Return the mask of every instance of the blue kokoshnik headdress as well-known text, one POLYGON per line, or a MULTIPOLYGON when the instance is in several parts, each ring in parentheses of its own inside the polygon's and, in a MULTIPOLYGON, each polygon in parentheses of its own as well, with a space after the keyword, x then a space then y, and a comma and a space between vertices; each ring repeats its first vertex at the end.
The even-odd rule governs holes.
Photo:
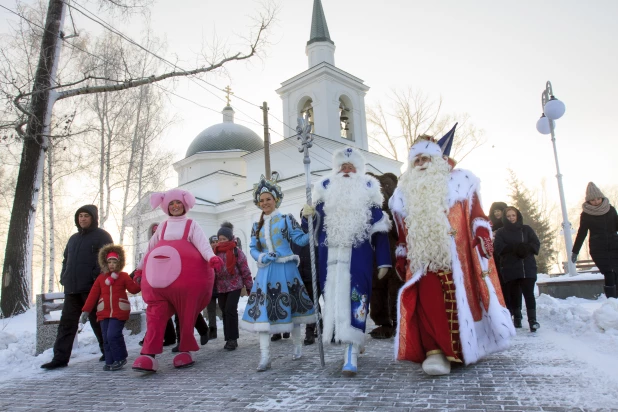
POLYGON ((254 190, 253 194, 254 204, 259 207, 259 198, 262 193, 268 193, 272 195, 275 200, 275 205, 278 209, 283 199, 283 193, 279 185, 276 184, 276 179, 267 180, 263 174, 260 179, 259 183, 254 184, 254 190))

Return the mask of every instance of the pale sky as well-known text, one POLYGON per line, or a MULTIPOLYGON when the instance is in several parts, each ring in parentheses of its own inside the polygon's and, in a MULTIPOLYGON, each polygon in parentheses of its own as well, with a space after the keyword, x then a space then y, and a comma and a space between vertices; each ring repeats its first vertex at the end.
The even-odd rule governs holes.
MULTIPOLYGON (((337 47, 335 57, 336 66, 364 80, 371 88, 366 97, 367 106, 384 101, 391 89, 413 87, 437 98, 442 95, 444 112, 470 113, 473 124, 486 131, 488 142, 460 165, 473 170, 481 179, 485 210, 494 201, 507 198, 507 168, 511 168, 531 188, 536 190, 544 180, 551 200, 558 202, 555 164, 550 137, 537 133, 535 125, 541 113, 541 94, 548 79, 552 82, 556 96, 566 104, 566 114, 557 123, 556 132, 558 151, 568 206, 576 205, 583 196, 587 182, 593 181, 602 187, 614 186, 617 172, 615 126, 611 120, 616 108, 618 58, 616 50, 618 2, 613 0, 593 0, 585 2, 573 0, 536 1, 386 0, 322 0, 331 37, 337 47)), ((282 117, 281 100, 275 92, 282 82, 307 69, 305 46, 309 36, 313 0, 283 0, 277 24, 272 33, 272 43, 263 59, 228 66, 228 76, 209 76, 208 81, 222 88, 229 84, 236 94, 259 105, 266 100, 277 119, 282 117)), ((249 17, 260 9, 259 2, 252 0, 185 0, 159 1, 152 8, 152 24, 157 34, 168 39, 168 58, 177 54, 183 68, 190 69, 202 44, 216 34, 219 39, 227 40, 232 51, 239 44, 238 35, 246 33, 249 17)), ((168 132, 166 139, 181 159, 193 138, 205 128, 221 121, 221 115, 173 97, 169 111, 181 115, 181 121, 168 132)), ((191 82, 179 79, 175 92, 212 109, 221 110, 225 103, 191 82)), ((261 110, 233 98, 237 121, 263 135, 261 110)), ((115 27, 139 40, 139 25, 113 21, 115 27)), ((283 134, 283 125, 271 118, 271 127, 283 134)), ((14 9, 14 0, 1 0, 2 4, 14 9)), ((79 25, 90 27, 74 13, 79 25)), ((93 11, 95 5, 77 0, 93 11)), ((223 92, 204 86, 223 98, 223 92)), ((8 14, 2 10, 0 16, 5 23, 8 14)), ((270 137, 275 141, 282 138, 274 134, 270 137)))

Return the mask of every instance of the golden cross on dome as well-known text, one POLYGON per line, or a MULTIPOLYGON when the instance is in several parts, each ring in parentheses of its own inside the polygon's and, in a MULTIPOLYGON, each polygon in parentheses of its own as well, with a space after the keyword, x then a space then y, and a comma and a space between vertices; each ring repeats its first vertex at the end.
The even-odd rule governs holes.
POLYGON ((226 95, 227 102, 227 106, 230 106, 230 95, 232 95, 234 94, 231 89, 229 85, 224 88, 225 92, 226 90, 227 96, 226 95))

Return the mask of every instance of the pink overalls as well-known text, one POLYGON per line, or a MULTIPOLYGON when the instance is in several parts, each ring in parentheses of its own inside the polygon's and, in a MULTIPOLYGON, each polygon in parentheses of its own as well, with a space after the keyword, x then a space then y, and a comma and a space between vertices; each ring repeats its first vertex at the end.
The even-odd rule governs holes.
POLYGON ((165 328, 168 320, 174 313, 178 313, 180 330, 179 352, 197 351, 199 347, 194 336, 194 326, 198 313, 206 307, 211 298, 214 280, 214 271, 193 244, 187 240, 191 225, 193 220, 187 219, 182 239, 174 240, 164 240, 167 222, 164 223, 159 242, 146 256, 144 260, 144 273, 141 285, 143 299, 148 305, 146 310, 147 322, 147 330, 142 349, 140 354, 162 354, 165 328))

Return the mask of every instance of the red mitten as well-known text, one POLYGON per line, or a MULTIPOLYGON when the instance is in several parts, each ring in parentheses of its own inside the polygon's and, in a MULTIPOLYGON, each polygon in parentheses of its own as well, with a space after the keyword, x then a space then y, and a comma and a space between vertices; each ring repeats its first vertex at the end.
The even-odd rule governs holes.
POLYGON ((221 269, 223 265, 223 260, 217 256, 213 256, 209 261, 209 263, 214 270, 217 271, 221 269))
POLYGON ((138 269, 134 271, 134 275, 133 279, 137 284, 141 284, 142 277, 143 273, 142 270, 138 269))
POLYGON ((398 275, 401 280, 405 280, 406 276, 407 257, 397 257, 396 261, 396 265, 395 268, 398 275))
POLYGON ((479 227, 476 231, 476 236, 474 241, 473 246, 477 247, 478 251, 481 255, 487 259, 490 259, 493 255, 494 250, 493 243, 490 237, 489 230, 483 227, 479 227))

